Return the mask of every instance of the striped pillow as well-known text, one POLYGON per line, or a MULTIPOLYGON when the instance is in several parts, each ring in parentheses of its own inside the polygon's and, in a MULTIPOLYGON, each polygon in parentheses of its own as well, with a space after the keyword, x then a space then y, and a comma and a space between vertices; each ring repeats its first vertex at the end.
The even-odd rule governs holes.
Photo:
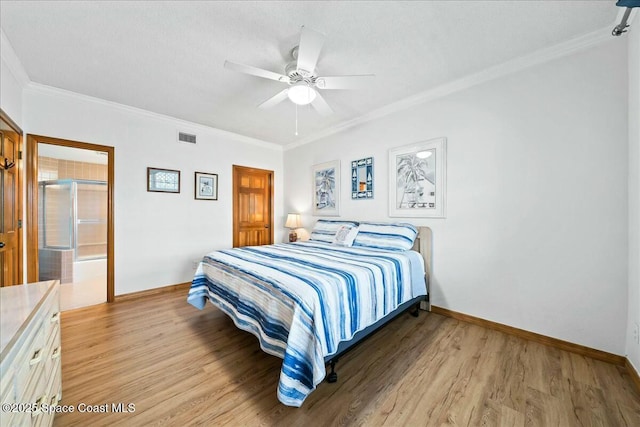
POLYGON ((319 219, 314 226, 310 236, 310 241, 316 241, 328 243, 333 243, 336 234, 338 230, 344 225, 358 226, 360 224, 357 222, 351 221, 329 220, 319 219))
POLYGON ((411 249, 419 231, 413 225, 406 223, 376 223, 360 222, 359 230, 353 245, 355 247, 365 247, 381 249, 402 251, 411 249))

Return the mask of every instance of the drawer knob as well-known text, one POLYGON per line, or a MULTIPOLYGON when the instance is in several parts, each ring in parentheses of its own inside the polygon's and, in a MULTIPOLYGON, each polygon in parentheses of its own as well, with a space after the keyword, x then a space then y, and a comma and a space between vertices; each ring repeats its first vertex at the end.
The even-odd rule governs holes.
POLYGON ((42 357, 42 349, 39 349, 35 351, 33 356, 29 362, 29 365, 32 366, 40 362, 42 357))
POLYGON ((46 401, 46 395, 42 395, 39 399, 36 400, 35 405, 35 410, 32 411, 31 414, 32 417, 36 417, 38 415, 42 412, 41 407, 42 409, 42 403, 46 401))
POLYGON ((59 321, 59 317, 60 313, 58 312, 53 315, 52 314, 51 320, 50 318, 51 323, 55 323, 59 321))
POLYGON ((51 358, 51 359, 55 359, 59 358, 61 354, 60 347, 57 347, 53 352, 51 358))

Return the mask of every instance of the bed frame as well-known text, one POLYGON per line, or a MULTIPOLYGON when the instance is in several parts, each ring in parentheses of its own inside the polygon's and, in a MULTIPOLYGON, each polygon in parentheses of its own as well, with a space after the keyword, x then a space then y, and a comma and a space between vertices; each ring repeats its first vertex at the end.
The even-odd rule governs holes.
POLYGON ((329 383, 333 383, 337 381, 337 374, 335 371, 335 366, 339 359, 345 354, 385 325, 400 315, 410 310, 410 314, 417 318, 419 314, 419 309, 430 311, 430 304, 429 300, 430 294, 429 289, 432 267, 432 233, 430 228, 426 227, 418 227, 418 235, 412 249, 420 253, 424 259, 425 269, 425 282, 427 289, 427 295, 418 297, 404 303, 381 319, 363 330, 356 333, 351 340, 341 342, 338 346, 337 352, 329 356, 325 357, 325 364, 330 365, 331 371, 326 378, 329 383))

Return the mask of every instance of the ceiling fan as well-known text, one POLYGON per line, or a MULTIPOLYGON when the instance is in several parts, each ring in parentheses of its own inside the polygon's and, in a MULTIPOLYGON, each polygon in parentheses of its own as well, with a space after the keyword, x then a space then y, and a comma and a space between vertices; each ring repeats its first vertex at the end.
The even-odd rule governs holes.
POLYGON ((224 67, 228 69, 289 84, 288 87, 262 103, 258 107, 262 109, 268 109, 287 99, 298 105, 304 105, 311 104, 321 115, 328 115, 334 112, 319 92, 319 90, 348 89, 363 88, 374 76, 373 74, 359 75, 325 76, 318 75, 316 66, 324 41, 324 35, 318 32, 303 26, 301 32, 300 43, 291 50, 292 60, 284 67, 285 75, 252 66, 225 61, 224 67))

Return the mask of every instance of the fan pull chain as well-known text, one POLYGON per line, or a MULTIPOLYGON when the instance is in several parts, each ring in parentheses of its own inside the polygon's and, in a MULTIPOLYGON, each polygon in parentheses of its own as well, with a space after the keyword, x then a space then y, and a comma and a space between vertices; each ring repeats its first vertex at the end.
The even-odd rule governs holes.
POLYGON ((295 104, 295 136, 298 136, 298 106, 299 105, 295 104))

